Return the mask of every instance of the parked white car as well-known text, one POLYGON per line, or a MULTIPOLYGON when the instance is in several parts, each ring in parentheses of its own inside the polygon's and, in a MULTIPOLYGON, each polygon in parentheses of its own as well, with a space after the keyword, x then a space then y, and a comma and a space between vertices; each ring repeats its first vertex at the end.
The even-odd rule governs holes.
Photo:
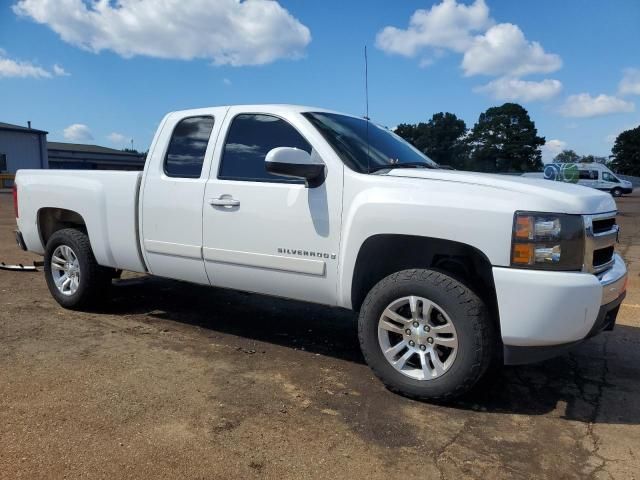
POLYGON ((615 202, 610 195, 580 186, 522 178, 444 170, 396 135, 363 119, 316 108, 280 105, 258 105, 207 108, 170 113, 162 120, 149 151, 144 172, 36 170, 18 171, 15 182, 16 238, 21 248, 44 255, 45 279, 54 298, 65 308, 90 308, 103 299, 117 270, 130 270, 197 283, 296 299, 359 311, 359 340, 366 361, 389 388, 412 397, 446 400, 470 390, 496 358, 510 365, 540 360, 562 352, 592 335, 612 328, 625 293, 627 272, 622 258, 613 251, 618 233, 615 202))
POLYGON ((523 176, 527 177, 574 183, 585 186, 608 192, 615 197, 619 197, 623 195, 632 193, 633 189, 632 183, 617 176, 605 165, 597 163, 552 163, 545 166, 544 172, 525 173, 523 176))

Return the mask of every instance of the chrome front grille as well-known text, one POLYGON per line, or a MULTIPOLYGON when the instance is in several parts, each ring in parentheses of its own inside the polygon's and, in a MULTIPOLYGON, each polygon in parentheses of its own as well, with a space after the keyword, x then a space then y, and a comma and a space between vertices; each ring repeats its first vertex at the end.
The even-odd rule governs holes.
POLYGON ((593 233, 598 234, 607 232, 612 229, 615 224, 616 226, 616 220, 615 215, 614 217, 599 219, 595 219, 592 221, 593 227, 593 233))
POLYGON ((612 267, 614 263, 614 246, 618 239, 619 227, 616 223, 616 211, 603 214, 589 215, 584 215, 585 231, 585 253, 583 270, 599 275, 612 267))

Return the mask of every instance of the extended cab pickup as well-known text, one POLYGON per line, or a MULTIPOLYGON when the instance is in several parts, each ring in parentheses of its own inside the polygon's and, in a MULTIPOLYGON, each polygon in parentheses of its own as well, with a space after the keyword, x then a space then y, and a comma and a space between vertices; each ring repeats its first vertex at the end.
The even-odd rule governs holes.
POLYGON ((618 233, 615 202, 610 195, 584 187, 541 180, 445 170, 391 132, 364 119, 315 108, 283 105, 256 105, 207 108, 170 113, 161 121, 142 172, 38 170, 18 171, 15 194, 18 245, 44 256, 45 277, 52 295, 65 308, 87 308, 103 298, 118 270, 129 270, 197 283, 296 299, 359 311, 359 339, 366 361, 389 388, 412 397, 445 400, 469 390, 496 359, 512 365, 550 357, 603 330, 612 329, 626 289, 626 266, 614 249, 618 233))

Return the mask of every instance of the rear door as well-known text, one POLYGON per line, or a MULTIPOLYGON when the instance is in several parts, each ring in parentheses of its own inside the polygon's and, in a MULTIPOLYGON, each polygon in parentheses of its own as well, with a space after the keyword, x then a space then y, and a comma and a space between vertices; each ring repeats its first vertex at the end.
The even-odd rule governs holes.
POLYGON ((203 216, 203 247, 206 269, 213 285, 330 304, 336 303, 336 295, 343 181, 343 165, 317 131, 301 115, 289 110, 247 111, 242 107, 231 107, 225 121, 226 138, 218 142, 212 171, 206 187, 203 216), (268 151, 277 147, 293 147, 305 150, 325 163, 327 175, 323 185, 307 189, 302 181, 273 175, 265 170, 265 157, 268 151))
POLYGON ((598 171, 594 169, 584 168, 579 168, 579 179, 578 183, 581 185, 586 186, 593 188, 598 188, 598 171))
POLYGON ((141 215, 141 233, 146 262, 152 274, 204 284, 209 283, 203 263, 202 252, 202 205, 206 182, 209 174, 215 142, 226 113, 227 108, 213 108, 193 111, 187 115, 180 113, 169 115, 150 155, 141 193, 142 202, 141 215))

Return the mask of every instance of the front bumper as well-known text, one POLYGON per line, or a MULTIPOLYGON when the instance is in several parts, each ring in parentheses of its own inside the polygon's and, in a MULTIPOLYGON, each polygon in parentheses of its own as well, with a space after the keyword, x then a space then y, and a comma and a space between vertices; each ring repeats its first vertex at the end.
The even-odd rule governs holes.
POLYGON ((534 271, 497 267, 493 268, 500 319, 500 325, 505 354, 505 363, 510 364, 528 363, 549 358, 563 352, 585 339, 613 326, 620 305, 625 296, 627 272, 624 262, 618 254, 614 254, 614 264, 610 269, 598 276, 588 273, 534 271))
POLYGON ((503 352, 504 364, 509 365, 517 365, 528 364, 549 359, 567 352, 585 340, 603 331, 608 331, 613 330, 620 306, 626 295, 625 291, 614 301, 600 307, 597 319, 587 336, 583 339, 573 342, 556 345, 538 346, 523 346, 503 345, 503 352))

